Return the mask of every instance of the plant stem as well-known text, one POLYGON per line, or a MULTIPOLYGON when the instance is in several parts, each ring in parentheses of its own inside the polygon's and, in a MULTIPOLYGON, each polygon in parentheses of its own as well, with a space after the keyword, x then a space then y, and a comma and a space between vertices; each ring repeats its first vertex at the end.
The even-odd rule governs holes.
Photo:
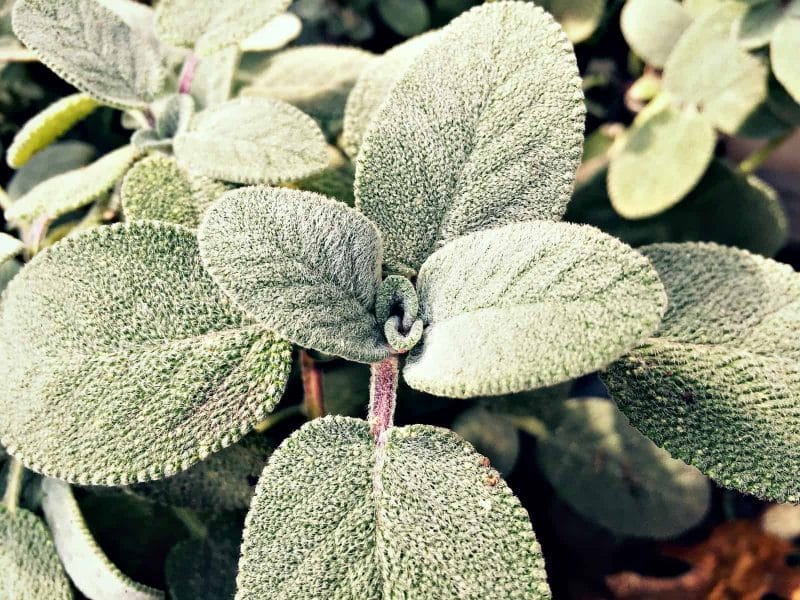
POLYGON ((192 536, 198 539, 204 539, 208 535, 208 530, 205 524, 200 519, 195 512, 189 509, 181 507, 173 507, 173 512, 184 525, 192 536))
POLYGON ((380 362, 371 364, 370 401, 368 419, 370 426, 371 432, 379 447, 384 445, 386 433, 393 425, 393 421, 396 404, 396 395, 399 371, 397 355, 392 355, 380 362))
POLYGON ((304 402, 307 419, 313 419, 325 416, 324 396, 323 385, 323 374, 316 362, 305 350, 300 350, 301 377, 304 393, 304 402))
POLYGON ((10 469, 8 475, 6 489, 3 498, 3 504, 12 515, 16 510, 18 505, 24 471, 22 463, 17 458, 12 458, 10 464, 10 469))
POLYGON ((742 173, 748 175, 754 173, 771 155, 778 148, 794 133, 794 130, 790 130, 785 133, 770 140, 765 144, 754 151, 739 163, 738 170, 742 173))
POLYGON ((303 407, 299 405, 292 405, 275 412, 270 415, 254 427, 254 431, 258 433, 262 433, 281 422, 289 418, 296 416, 300 416, 304 414, 303 407))
POLYGON ((181 94, 188 94, 191 90, 191 88, 196 71, 199 60, 197 56, 194 52, 190 52, 186 57, 181 70, 179 81, 179 87, 178 92, 181 94))

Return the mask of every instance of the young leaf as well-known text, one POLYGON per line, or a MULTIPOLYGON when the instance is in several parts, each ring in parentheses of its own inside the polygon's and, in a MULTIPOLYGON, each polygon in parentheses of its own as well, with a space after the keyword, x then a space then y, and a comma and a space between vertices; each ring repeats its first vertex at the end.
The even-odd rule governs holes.
POLYGON ((13 236, 0 232, 0 265, 2 265, 19 254, 24 250, 24 246, 22 242, 13 236))
POLYGON ((192 176, 179 167, 174 158, 160 154, 154 154, 138 163, 128 172, 123 181, 121 189, 121 197, 124 214, 127 220, 148 219, 176 223, 191 228, 196 228, 204 211, 229 188, 224 184, 204 177, 192 176))
POLYGON ((437 32, 431 31, 411 39, 394 47, 381 56, 374 58, 362 70, 347 99, 345 107, 343 126, 342 147, 351 158, 356 158, 364 135, 374 115, 385 99, 393 85, 399 80, 412 64, 436 37, 437 32))
POLYGON ((524 510, 505 483, 468 444, 449 431, 425 425, 389 429, 385 446, 376 446, 366 421, 339 417, 328 417, 310 422, 284 442, 271 459, 260 480, 246 524, 239 567, 237 600, 271 597, 302 598, 431 598, 473 600, 488 598, 549 598, 542 555, 524 510))
POLYGON ((448 243, 423 263, 417 282, 423 320, 427 326, 422 341, 410 355, 403 374, 409 386, 440 396, 463 397, 504 394, 548 386, 603 368, 645 339, 657 328, 666 303, 664 291, 648 260, 621 242, 593 228, 564 223, 532 222, 511 225, 465 236, 448 243))
POLYGON ((156 41, 143 30, 131 27, 115 13, 94 0, 16 0, 13 11, 14 32, 39 58, 43 63, 68 82, 105 104, 122 108, 144 108, 161 89, 166 73, 160 47, 156 41))
POLYGON ((775 29, 770 47, 770 58, 775 76, 797 102, 800 102, 800 62, 798 58, 798 39, 800 39, 800 2, 795 1, 785 9, 786 13, 775 29))
POLYGON ((302 20, 293 13, 287 12, 270 20, 260 29, 241 42, 238 47, 245 52, 265 52, 281 49, 299 36, 302 29, 302 20))
POLYGON ((12 204, 5 213, 5 218, 12 223, 29 223, 39 217, 45 216, 50 220, 90 204, 101 198, 109 192, 139 156, 139 150, 129 145, 117 149, 86 167, 57 175, 39 184, 12 204))
POLYGON ((566 401, 563 418, 552 434, 540 440, 537 457, 545 475, 561 497, 583 516, 618 535, 662 539, 674 537, 698 523, 708 510, 710 503, 710 487, 707 479, 696 469, 674 459, 633 428, 612 402, 602 399, 590 398, 566 401))
POLYGON ((641 219, 659 214, 682 200, 701 178, 712 158, 716 141, 716 134, 707 119, 693 108, 678 109, 672 106, 669 98, 655 99, 637 118, 627 132, 623 146, 611 159, 608 172, 608 189, 612 205, 621 216, 630 219, 641 219))
POLYGON ((392 89, 367 132, 356 163, 356 205, 377 224, 384 237, 387 268, 409 276, 444 242, 477 230, 533 219, 560 220, 570 196, 575 172, 581 156, 584 109, 580 82, 572 48, 558 25, 541 9, 530 3, 502 2, 481 5, 457 18, 441 32, 392 89))
POLYGON ((728 1, 704 13, 689 26, 664 65, 663 89, 680 101, 693 106, 707 117, 719 129, 725 133, 734 134, 767 95, 767 79, 768 69, 763 60, 749 53, 738 44, 732 29, 745 10, 744 5, 728 1))
POLYGON ((8 184, 7 191, 9 197, 14 200, 21 198, 40 183, 55 176, 84 166, 91 162, 96 155, 96 151, 91 145, 78 141, 70 140, 56 143, 43 149, 37 153, 18 171, 14 175, 8 184))
POLYGON ((628 0, 623 7, 620 18, 620 23, 625 39, 636 54, 647 63, 656 67, 662 68, 679 39, 692 22, 692 16, 682 4, 675 0, 628 0))
POLYGON ((79 93, 64 97, 47 108, 28 121, 16 135, 12 144, 8 149, 6 157, 8 165, 14 169, 18 169, 28 162, 33 155, 48 146, 65 133, 76 123, 84 119, 100 105, 88 94, 79 93))
POLYGON ((0 505, 0 597, 9 600, 31 600, 43 598, 55 600, 69 600, 73 598, 69 582, 59 561, 53 542, 47 529, 38 517, 29 511, 19 508, 12 513, 0 505))
POLYGON ((89 598, 124 598, 128 600, 159 600, 164 598, 163 592, 135 582, 120 571, 108 558, 92 536, 69 485, 57 480, 46 478, 42 482, 42 508, 59 557, 71 580, 82 594, 89 598))
POLYGON ((606 4, 605 0, 546 0, 536 3, 541 6, 557 20, 572 43, 577 44, 586 40, 593 34, 602 20, 606 4))
POLYGON ((8 286, 0 311, 0 369, 5 375, 5 389, 0 401, 0 442, 35 472, 81 484, 120 485, 170 476, 241 438, 273 408, 282 394, 291 363, 290 346, 231 306, 202 267, 194 234, 186 228, 151 221, 96 228, 65 240, 37 255, 8 286))
POLYGON ((179 162, 188 169, 216 179, 245 184, 265 183, 270 184, 301 179, 323 170, 327 165, 327 148, 324 136, 313 119, 286 103, 262 98, 239 98, 206 109, 195 116, 188 130, 176 136, 174 140, 174 153, 179 162))
POLYGON ((386 357, 389 351, 373 312, 375 298, 381 275, 381 239, 376 227, 362 215, 342 204, 310 192, 265 187, 238 190, 227 193, 208 210, 199 228, 198 235, 203 262, 215 280, 237 305, 260 322, 301 346, 360 362, 375 362, 386 357))
POLYGON ((360 73, 373 57, 371 53, 355 48, 318 45, 299 47, 278 53, 271 57, 264 70, 242 91, 243 95, 266 97, 287 102, 314 118, 329 135, 336 135, 341 129, 345 105, 348 95, 360 73))
POLYGON ((395 32, 404 37, 410 37, 422 33, 430 27, 430 15, 428 7, 423 0, 376 0, 377 10, 384 22, 395 32))
POLYGON ((227 46, 238 44, 288 8, 291 0, 162 0, 157 7, 157 29, 161 37, 169 43, 180 46, 193 46, 202 55, 211 54, 227 46))
POLYGON ((800 463, 800 451, 796 442, 800 423, 800 413, 796 400, 800 394, 800 336, 800 277, 790 267, 742 251, 711 244, 667 244, 650 246, 643 249, 658 271, 667 291, 670 304, 660 330, 634 351, 610 367, 603 377, 612 395, 635 427, 677 457, 695 466, 721 485, 780 502, 800 502, 800 484, 796 476, 800 463))
POLYGON ((191 94, 195 101, 198 109, 203 109, 220 104, 230 99, 232 91, 235 74, 240 61, 240 53, 234 45, 204 57, 198 62, 191 88, 191 94))

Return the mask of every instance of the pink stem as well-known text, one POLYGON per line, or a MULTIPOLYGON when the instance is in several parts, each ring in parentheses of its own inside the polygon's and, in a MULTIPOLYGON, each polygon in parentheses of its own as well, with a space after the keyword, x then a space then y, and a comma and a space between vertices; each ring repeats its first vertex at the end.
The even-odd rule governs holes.
POLYGON ((378 446, 384 446, 386 433, 393 425, 393 421, 396 404, 396 394, 399 371, 397 355, 392 355, 378 363, 372 363, 371 368, 370 401, 368 420, 372 434, 378 446))
POLYGON ((190 91, 196 71, 198 63, 198 57, 194 52, 190 52, 185 59, 180 75, 178 92, 181 94, 188 94, 190 91))

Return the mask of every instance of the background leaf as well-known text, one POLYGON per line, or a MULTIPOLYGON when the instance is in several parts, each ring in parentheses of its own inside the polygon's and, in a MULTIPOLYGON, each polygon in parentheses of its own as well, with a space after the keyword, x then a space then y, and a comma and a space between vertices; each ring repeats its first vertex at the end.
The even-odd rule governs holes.
POLYGON ((798 39, 800 39, 800 2, 795 1, 786 8, 787 13, 775 29, 770 48, 770 55, 773 71, 776 77, 796 101, 800 102, 800 66, 798 62, 798 39))
POLYGON ((29 468, 49 476, 82 484, 118 485, 170 476, 241 438, 273 408, 282 394, 291 362, 289 345, 250 321, 228 303, 200 263, 196 239, 189 229, 151 222, 97 228, 64 241, 38 255, 8 286, 0 312, 0 367, 6 375, 5 392, 0 399, 0 441, 29 468))
POLYGON ((0 265, 4 265, 8 261, 22 252, 24 248, 24 246, 20 240, 10 235, 0 232, 0 265))
POLYGON ((384 21, 393 31, 402 36, 409 37, 422 33, 430 27, 430 15, 428 7, 423 0, 377 0, 376 5, 378 12, 384 21))
POLYGON ((692 22, 692 17, 688 10, 677 0, 627 0, 621 12, 620 23, 625 39, 636 54, 649 64, 659 68, 664 67, 670 54, 683 33, 692 22))
POLYGON ((455 433, 470 443, 479 453, 484 455, 490 460, 492 465, 504 477, 509 475, 517 461, 520 450, 519 437, 514 423, 502 415, 494 414, 480 407, 476 407, 461 414, 454 422, 452 428, 455 433))
POLYGON ((536 3, 541 6, 557 20, 572 43, 577 44, 586 40, 595 32, 602 19, 606 5, 606 0, 546 0, 536 3))
POLYGON ((302 28, 302 20, 291 11, 277 16, 269 21, 260 29, 241 42, 239 46, 242 51, 271 51, 280 49, 294 40, 300 35, 302 28))

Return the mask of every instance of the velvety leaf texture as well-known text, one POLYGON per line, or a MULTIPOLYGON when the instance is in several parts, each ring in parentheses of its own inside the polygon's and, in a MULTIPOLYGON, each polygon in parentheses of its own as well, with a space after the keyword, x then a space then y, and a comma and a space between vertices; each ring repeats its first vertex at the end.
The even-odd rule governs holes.
POLYGON ((633 428, 612 402, 602 399, 591 398, 567 401, 563 418, 552 434, 540 442, 537 454, 542 470, 561 498, 567 501, 578 513, 618 535, 664 539, 674 537, 699 522, 710 507, 710 486, 708 480, 696 469, 673 458, 633 428))
POLYGON ((237 99, 210 107, 196 115, 187 131, 176 136, 174 143, 175 156, 183 166, 206 176, 227 181, 246 184, 264 183, 270 184, 301 179, 323 170, 327 165, 327 148, 325 138, 319 127, 311 118, 289 104, 271 99, 250 97, 237 99))
POLYGON ((244 52, 271 51, 281 49, 300 35, 302 28, 302 20, 292 12, 287 12, 272 19, 257 31, 241 42, 239 46, 244 52))
POLYGON ((290 346, 245 317, 227 301, 201 265, 195 235, 188 229, 152 221, 97 228, 67 239, 36 256, 8 286, 0 312, 0 370, 6 374, 4 394, 0 400, 0 442, 32 470, 74 483, 118 485, 170 476, 241 438, 272 409, 282 394, 291 363, 290 346))
POLYGON ((570 196, 575 172, 581 156, 584 109, 580 82, 572 48, 559 26, 543 10, 528 2, 496 2, 475 8, 449 23, 395 85, 366 133, 356 165, 356 205, 377 224, 384 236, 387 268, 406 274, 413 274, 428 256, 447 240, 478 230, 533 219, 560 220, 570 196))
POLYGON ((24 246, 20 240, 10 235, 0 232, 0 265, 2 265, 22 252, 24 248, 24 246))
POLYGON ((5 600, 40 600, 44 598, 55 600, 71 600, 73 596, 69 582, 59 561, 53 542, 47 529, 39 518, 28 510, 18 509, 13 513, 0 505, 0 596, 5 600))
POLYGON ((118 598, 128 600, 163 600, 164 596, 163 592, 137 583, 124 574, 111 562, 92 536, 69 485, 57 480, 45 478, 42 483, 42 508, 59 557, 72 582, 87 598, 118 598))
POLYGON ((78 141, 70 140, 53 144, 35 154, 23 167, 14 174, 9 183, 6 191, 12 199, 19 199, 40 183, 56 175, 79 168, 86 165, 92 161, 96 154, 95 150, 91 145, 78 141))
POLYGON ((796 101, 800 102, 800 63, 798 59, 800 32, 800 2, 794 1, 787 10, 787 14, 776 27, 770 48, 770 55, 773 71, 776 77, 796 101))
POLYGON ((64 134, 76 123, 91 114, 99 105, 89 94, 73 94, 57 101, 28 121, 16 135, 13 142, 7 152, 7 162, 11 168, 18 169, 29 161, 32 156, 49 145, 64 134))
POLYGON ((796 476, 800 463, 800 408, 797 401, 800 396, 800 277, 790 267, 743 251, 710 244, 663 244, 642 249, 655 265, 668 293, 669 306, 660 330, 641 346, 613 365, 603 377, 612 395, 635 427, 677 457, 692 464, 721 485, 780 502, 800 502, 800 485, 796 476))
POLYGON ((657 328, 666 303, 662 286, 648 260, 624 244, 594 228, 564 223, 534 222, 516 224, 465 236, 447 244, 424 263, 417 281, 422 317, 426 327, 421 343, 411 352, 403 373, 409 386, 435 395, 465 397, 511 393, 548 386, 603 368, 645 339, 657 328))
POLYGON ((628 0, 623 8, 620 18, 620 23, 625 39, 636 54, 649 64, 662 68, 681 35, 692 22, 692 17, 688 10, 676 0, 628 0))
POLYGON ((165 77, 164 62, 159 45, 146 31, 131 27, 112 11, 94 0, 17 0, 13 10, 14 33, 39 57, 41 61, 65 80, 104 103, 122 108, 143 108, 160 90, 165 77))
POLYGON ((546 598, 550 597, 540 550, 525 512, 496 471, 486 466, 486 460, 450 431, 422 425, 390 429, 385 445, 377 448, 366 421, 339 417, 329 417, 312 421, 288 439, 273 456, 263 474, 247 520, 239 567, 237 600, 269 598, 331 598, 372 599, 433 598, 467 600, 489 598, 546 598))
POLYGON ((191 88, 191 93, 199 110, 222 103, 230 99, 235 75, 240 61, 240 54, 238 48, 231 46, 204 57, 198 62, 191 88))
POLYGON ((340 203, 310 192, 264 187, 238 190, 228 193, 210 208, 201 224, 198 235, 204 263, 215 280, 237 305, 261 323, 299 345, 360 362, 374 362, 386 357, 389 351, 373 312, 376 291, 380 282, 381 248, 380 235, 372 223, 356 211, 340 203))

